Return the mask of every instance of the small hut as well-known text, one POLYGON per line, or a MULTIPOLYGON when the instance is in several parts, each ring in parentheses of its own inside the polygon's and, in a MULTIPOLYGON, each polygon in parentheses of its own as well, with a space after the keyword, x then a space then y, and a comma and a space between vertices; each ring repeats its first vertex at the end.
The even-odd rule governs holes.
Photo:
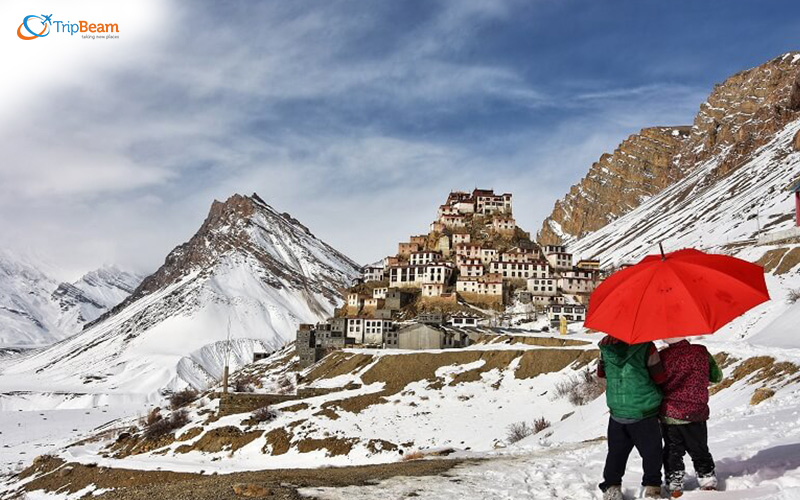
POLYGON ((800 177, 798 177, 789 185, 788 190, 794 193, 795 197, 795 214, 796 226, 800 228, 800 177))

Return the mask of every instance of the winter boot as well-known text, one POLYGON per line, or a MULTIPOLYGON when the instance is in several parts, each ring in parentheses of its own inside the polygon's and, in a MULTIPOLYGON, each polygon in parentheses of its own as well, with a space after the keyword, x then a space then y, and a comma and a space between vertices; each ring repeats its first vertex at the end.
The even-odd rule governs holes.
POLYGON ((621 486, 610 486, 603 492, 603 500, 624 500, 622 493, 621 486))
POLYGON ((713 491, 717 490, 717 480, 716 476, 714 472, 705 476, 698 475, 698 482, 701 490, 708 491, 713 491))
POLYGON ((679 471, 673 471, 666 474, 666 487, 670 497, 673 498, 678 498, 682 496, 683 492, 683 486, 685 471, 681 470, 679 471))
POLYGON ((661 498, 661 486, 645 486, 643 493, 643 498, 661 498))

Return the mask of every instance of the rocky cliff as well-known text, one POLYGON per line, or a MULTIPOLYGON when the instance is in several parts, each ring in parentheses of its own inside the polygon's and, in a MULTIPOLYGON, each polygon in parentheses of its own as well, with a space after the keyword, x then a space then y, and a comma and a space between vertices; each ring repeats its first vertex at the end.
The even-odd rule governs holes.
POLYGON ((757 67, 736 74, 716 86, 706 101, 702 103, 691 127, 649 128, 625 140, 612 155, 605 154, 591 167, 587 176, 574 186, 564 198, 556 202, 553 212, 545 220, 538 236, 539 242, 550 243, 559 240, 570 240, 596 230, 634 209, 650 197, 685 177, 700 165, 710 161, 714 162, 713 175, 706 178, 706 182, 712 182, 730 174, 750 159, 758 149, 766 144, 789 123, 800 116, 800 52, 785 54, 757 67))
POLYGON ((657 127, 647 128, 629 137, 611 154, 604 154, 592 165, 587 174, 579 183, 573 186, 564 198, 556 202, 553 212, 544 222, 538 236, 539 242, 543 244, 557 243, 565 236, 579 236, 600 228, 639 205, 643 200, 653 195, 676 180, 680 174, 673 165, 673 159, 680 150, 689 135, 690 127, 657 127))
POLYGON ((706 102, 702 103, 694 121, 690 136, 683 146, 675 164, 684 176, 699 164, 715 157, 717 161, 714 174, 716 178, 729 174, 749 159, 754 151, 768 142, 787 124, 800 116, 800 51, 785 54, 757 67, 733 75, 721 84, 716 85, 706 102))

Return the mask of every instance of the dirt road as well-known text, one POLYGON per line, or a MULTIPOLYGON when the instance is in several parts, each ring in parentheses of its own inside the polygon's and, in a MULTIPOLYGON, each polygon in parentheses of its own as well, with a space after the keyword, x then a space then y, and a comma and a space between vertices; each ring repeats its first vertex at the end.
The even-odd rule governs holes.
POLYGON ((26 491, 41 490, 73 493, 93 484, 99 489, 113 489, 90 498, 105 500, 221 500, 249 498, 286 499, 303 499, 296 489, 304 487, 362 485, 371 483, 394 476, 426 476, 442 474, 464 461, 443 459, 410 461, 379 465, 335 468, 270 470, 219 475, 205 475, 157 471, 140 471, 90 466, 64 462, 56 458, 40 457, 33 466, 22 473, 20 477, 30 477, 35 474, 36 478, 25 486, 25 491, 18 491, 3 498, 12 499, 24 499, 26 491))

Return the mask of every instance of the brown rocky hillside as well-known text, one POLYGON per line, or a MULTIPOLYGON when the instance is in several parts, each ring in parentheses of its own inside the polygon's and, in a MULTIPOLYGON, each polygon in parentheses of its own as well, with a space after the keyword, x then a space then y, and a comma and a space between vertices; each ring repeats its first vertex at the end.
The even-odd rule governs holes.
POLYGON ((679 175, 673 164, 673 160, 688 136, 690 127, 657 127, 647 128, 629 137, 611 154, 604 154, 590 168, 586 176, 577 184, 573 186, 564 198, 556 202, 553 212, 544 222, 538 236, 539 242, 543 244, 559 244, 561 231, 571 236, 579 236, 600 228, 639 205, 642 200, 656 193, 676 180, 679 175))
POLYGON ((728 175, 746 161, 761 146, 767 143, 784 125, 800 117, 800 51, 785 54, 757 67, 737 73, 715 87, 706 101, 702 103, 691 127, 663 127, 647 128, 625 140, 612 155, 605 154, 591 167, 587 176, 571 188, 566 196, 556 202, 553 211, 545 220, 538 234, 539 243, 548 244, 564 238, 579 237, 596 230, 634 209, 646 199, 680 179, 707 160, 714 158, 720 160, 715 169, 716 178, 728 175))

